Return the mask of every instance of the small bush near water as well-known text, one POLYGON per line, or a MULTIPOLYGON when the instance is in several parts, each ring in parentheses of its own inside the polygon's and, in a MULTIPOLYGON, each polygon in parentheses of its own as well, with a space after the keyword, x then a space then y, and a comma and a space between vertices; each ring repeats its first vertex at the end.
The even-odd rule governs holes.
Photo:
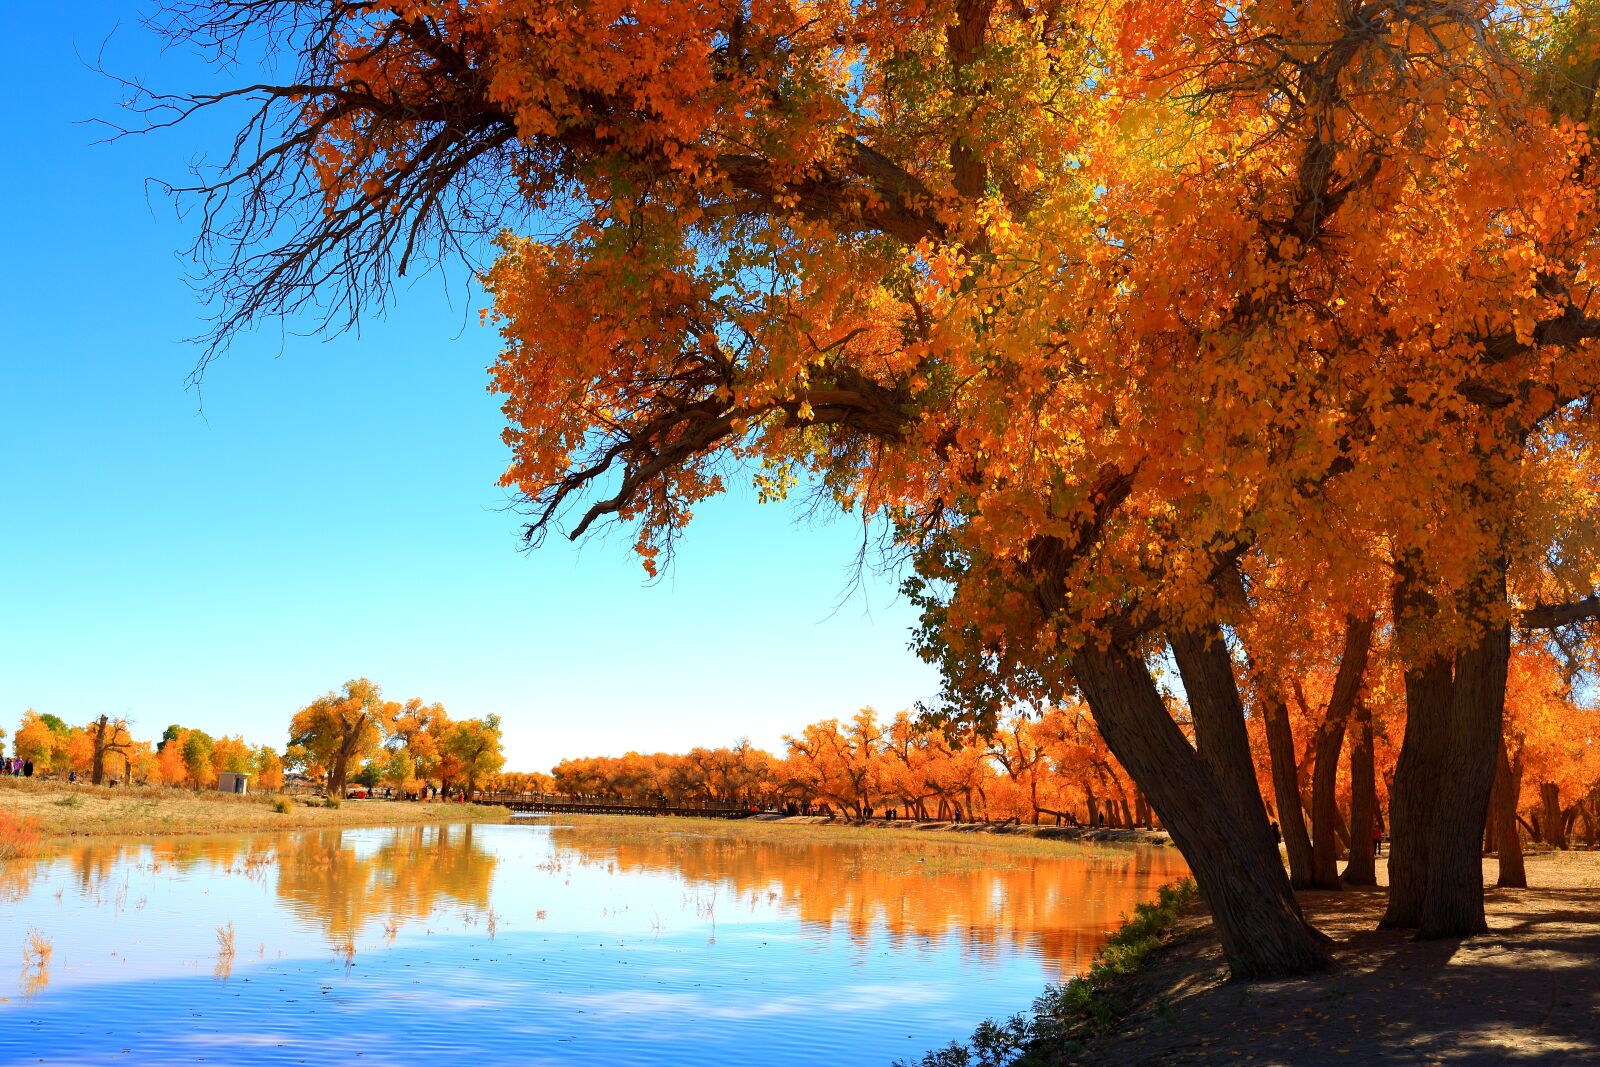
POLYGON ((1187 879, 1161 889, 1156 903, 1137 905, 1134 916, 1109 938, 1086 974, 1050 988, 1034 1002, 1031 1014, 1018 1014, 1003 1022, 988 1020, 978 1026, 970 1039, 927 1054, 911 1065, 898 1061, 894 1067, 1041 1067, 1062 1061, 1076 1043, 1110 1028, 1126 1010, 1111 990, 1117 979, 1134 971, 1160 942, 1162 934, 1199 896, 1194 881, 1187 879))
POLYGON ((289 814, 293 812, 295 807, 293 801, 285 797, 278 797, 273 800, 271 806, 273 811, 279 814, 289 814))
POLYGON ((30 819, 21 818, 4 811, 0 811, 0 860, 29 857, 36 853, 40 836, 37 825, 30 819))

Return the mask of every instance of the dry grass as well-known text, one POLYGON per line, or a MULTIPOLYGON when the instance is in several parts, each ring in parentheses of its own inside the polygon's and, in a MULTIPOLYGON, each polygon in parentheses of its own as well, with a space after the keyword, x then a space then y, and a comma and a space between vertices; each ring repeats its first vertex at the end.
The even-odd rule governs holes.
POLYGON ((31 856, 36 853, 41 835, 37 824, 33 819, 0 808, 0 861, 31 856))
POLYGON ((224 926, 217 927, 218 951, 217 961, 213 973, 215 978, 225 980, 231 976, 235 955, 235 930, 231 921, 224 926))
POLYGON ((30 927, 23 949, 23 965, 20 976, 21 989, 25 997, 31 999, 50 983, 50 962, 53 955, 53 943, 37 929, 30 927))
POLYGON ((53 953, 53 943, 35 928, 30 928, 23 950, 24 968, 41 969, 47 968, 53 953))
POLYGON ((350 801, 336 807, 285 804, 274 794, 236 795, 217 792, 199 792, 161 787, 97 787, 86 784, 0 777, 0 856, 4 856, 6 825, 32 823, 35 834, 48 838, 112 835, 143 836, 231 831, 505 820, 506 809, 464 804, 430 804, 378 800, 350 801))
POLYGON ((1094 857, 1109 848, 1138 847, 1047 838, 1024 833, 946 832, 941 828, 919 829, 910 826, 858 825, 798 820, 738 820, 639 816, 554 814, 535 821, 555 827, 580 827, 587 838, 604 837, 608 832, 631 838, 642 832, 759 842, 805 844, 842 844, 863 846, 863 862, 876 870, 926 874, 971 868, 1023 864, 1027 857, 1094 857))

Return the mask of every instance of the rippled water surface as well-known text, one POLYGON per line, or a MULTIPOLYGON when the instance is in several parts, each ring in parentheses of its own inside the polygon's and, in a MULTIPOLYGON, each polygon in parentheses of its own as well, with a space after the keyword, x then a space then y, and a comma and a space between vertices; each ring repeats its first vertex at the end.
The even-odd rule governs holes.
POLYGON ((0 963, 0 1063, 294 1063, 596 1065, 890 1064, 963 1036, 980 1020, 1018 1011, 1048 983, 1081 970, 1123 914, 1184 871, 1173 850, 1058 849, 1044 856, 985 847, 979 841, 815 840, 773 826, 755 840, 698 834, 687 825, 567 827, 526 824, 326 831, 81 845, 0 868, 0 963))

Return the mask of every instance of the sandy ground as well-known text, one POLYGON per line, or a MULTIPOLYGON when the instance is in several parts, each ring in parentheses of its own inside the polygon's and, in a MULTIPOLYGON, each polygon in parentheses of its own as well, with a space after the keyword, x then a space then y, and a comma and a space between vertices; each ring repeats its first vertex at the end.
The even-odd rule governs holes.
MULTIPOLYGON (((1528 890, 1488 890, 1489 935, 1460 941, 1417 942, 1404 934, 1374 929, 1385 905, 1382 889, 1305 893, 1300 899, 1311 920, 1334 939, 1338 971, 1318 979, 1250 984, 1226 982, 1220 951, 1204 917, 1187 920, 1177 938, 1136 977, 1141 1006, 1116 1032, 1095 1041, 1082 1063, 1122 1067, 1137 1064, 1263 1064, 1317 1067, 1328 1064, 1600 1064, 1600 852, 1570 852, 1527 857, 1528 890)), ((1492 859, 1484 865, 1489 886, 1498 872, 1492 859)), ((1380 862, 1379 881, 1386 881, 1386 866, 1380 862)))
POLYGON ((298 799, 287 814, 272 809, 273 796, 257 795, 239 797, 214 791, 196 792, 162 787, 98 787, 87 784, 0 777, 0 811, 32 820, 45 838, 114 835, 151 835, 324 827, 480 821, 505 821, 507 810, 467 804, 423 803, 375 800, 346 801, 338 808, 313 807, 298 799))

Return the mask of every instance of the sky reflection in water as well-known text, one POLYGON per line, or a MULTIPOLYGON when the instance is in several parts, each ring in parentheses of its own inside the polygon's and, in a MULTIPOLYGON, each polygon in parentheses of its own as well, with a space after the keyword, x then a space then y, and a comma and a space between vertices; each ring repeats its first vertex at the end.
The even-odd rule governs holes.
POLYGON ((0 973, 0 1063, 326 1063, 347 1057, 365 1063, 590 1064, 888 1064, 965 1035, 977 1021, 1022 1008, 1045 984, 1080 970, 1122 915, 1184 869, 1172 850, 1103 850, 1038 857, 948 843, 752 841, 614 827, 474 826, 323 831, 70 846, 38 861, 0 866, 0 952, 25 966, 0 973), (51 945, 47 962, 18 953, 35 930, 51 945))

